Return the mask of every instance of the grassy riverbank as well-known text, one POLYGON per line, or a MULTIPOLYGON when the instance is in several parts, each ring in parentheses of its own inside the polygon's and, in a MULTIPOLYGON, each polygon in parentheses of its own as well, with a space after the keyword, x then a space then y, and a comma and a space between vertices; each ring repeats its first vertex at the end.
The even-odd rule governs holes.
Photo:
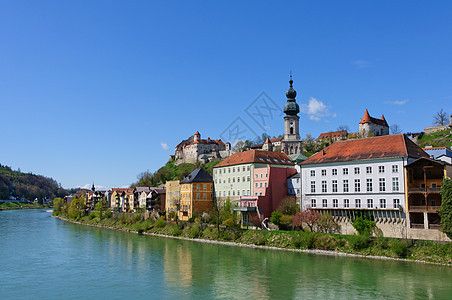
POLYGON ((35 203, 29 203, 11 202, 7 201, 0 204, 0 210, 7 210, 26 209, 37 209, 48 208, 51 206, 46 206, 35 203))
POLYGON ((387 238, 373 238, 368 236, 354 235, 323 234, 306 231, 279 231, 243 230, 235 228, 222 228, 218 231, 217 226, 213 227, 206 224, 192 223, 180 223, 166 222, 161 219, 154 222, 150 220, 144 220, 142 214, 119 214, 115 216, 99 218, 99 216, 94 214, 74 220, 60 214, 59 217, 70 222, 76 222, 82 224, 145 234, 155 234, 194 239, 202 239, 211 241, 230 242, 246 245, 266 246, 284 249, 317 250, 325 250, 364 256, 377 256, 391 258, 401 258, 409 260, 445 264, 452 264, 452 243, 439 243, 432 241, 406 240, 387 238))

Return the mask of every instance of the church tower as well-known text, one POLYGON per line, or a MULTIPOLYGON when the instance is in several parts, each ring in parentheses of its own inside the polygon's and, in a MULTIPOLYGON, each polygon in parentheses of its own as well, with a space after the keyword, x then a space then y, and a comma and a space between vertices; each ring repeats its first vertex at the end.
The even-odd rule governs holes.
POLYGON ((298 154, 302 154, 303 151, 302 146, 302 142, 300 138, 299 131, 299 118, 298 114, 300 111, 299 106, 296 102, 295 98, 296 96, 296 92, 293 88, 293 84, 292 75, 290 75, 290 80, 289 82, 290 86, 286 93, 287 101, 284 107, 284 113, 287 115, 284 117, 285 127, 285 131, 284 138, 282 141, 282 152, 288 155, 298 154))

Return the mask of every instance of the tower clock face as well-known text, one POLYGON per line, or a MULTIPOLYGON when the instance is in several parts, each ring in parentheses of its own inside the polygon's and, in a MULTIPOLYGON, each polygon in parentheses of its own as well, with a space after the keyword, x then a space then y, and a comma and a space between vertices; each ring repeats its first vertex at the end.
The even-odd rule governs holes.
POLYGON ((294 122, 292 120, 290 123, 290 126, 293 126, 294 122))

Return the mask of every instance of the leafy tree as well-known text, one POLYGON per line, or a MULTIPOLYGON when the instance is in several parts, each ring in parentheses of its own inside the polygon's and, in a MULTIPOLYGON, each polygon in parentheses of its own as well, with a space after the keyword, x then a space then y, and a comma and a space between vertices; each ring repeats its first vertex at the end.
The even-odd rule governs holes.
POLYGON ((371 235, 374 230, 375 230, 376 226, 375 222, 367 218, 360 216, 354 220, 352 224, 353 226, 360 235, 371 235))
POLYGON ((441 218, 441 222, 440 222, 442 230, 449 238, 452 238, 452 180, 449 178, 444 178, 443 181, 440 193, 442 200, 439 212, 441 218))
POLYGON ((320 213, 310 208, 299 212, 292 218, 292 225, 299 228, 303 231, 303 225, 306 224, 309 228, 312 233, 314 231, 314 227, 317 225, 319 217, 320 217, 320 213))
POLYGON ((283 215, 287 215, 292 216, 296 214, 300 209, 299 205, 297 204, 295 199, 290 197, 286 197, 279 205, 277 210, 283 214, 283 215))
POLYGON ((442 108, 437 112, 435 113, 433 117, 434 121, 433 120, 434 125, 447 125, 448 123, 448 115, 442 108))
POLYGON ((341 227, 334 219, 332 215, 328 213, 324 213, 318 218, 317 223, 317 227, 320 233, 337 233, 339 232, 341 227))
POLYGON ((62 211, 63 206, 64 202, 65 201, 61 198, 55 198, 53 201, 53 210, 54 214, 57 214, 62 211))
POLYGON ((271 216, 270 221, 276 225, 280 225, 281 224, 281 220, 283 216, 283 214, 282 213, 278 211, 273 211, 275 212, 272 212, 271 216))

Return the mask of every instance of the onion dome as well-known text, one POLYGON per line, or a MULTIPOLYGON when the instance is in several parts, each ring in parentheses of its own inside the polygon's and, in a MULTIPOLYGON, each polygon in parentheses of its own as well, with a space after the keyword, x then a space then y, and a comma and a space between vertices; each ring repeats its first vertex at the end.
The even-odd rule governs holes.
POLYGON ((295 98, 296 96, 296 92, 293 88, 293 84, 292 75, 290 75, 290 79, 289 82, 290 86, 286 93, 287 101, 287 102, 284 107, 284 113, 287 115, 297 115, 300 111, 299 106, 296 102, 295 98))

